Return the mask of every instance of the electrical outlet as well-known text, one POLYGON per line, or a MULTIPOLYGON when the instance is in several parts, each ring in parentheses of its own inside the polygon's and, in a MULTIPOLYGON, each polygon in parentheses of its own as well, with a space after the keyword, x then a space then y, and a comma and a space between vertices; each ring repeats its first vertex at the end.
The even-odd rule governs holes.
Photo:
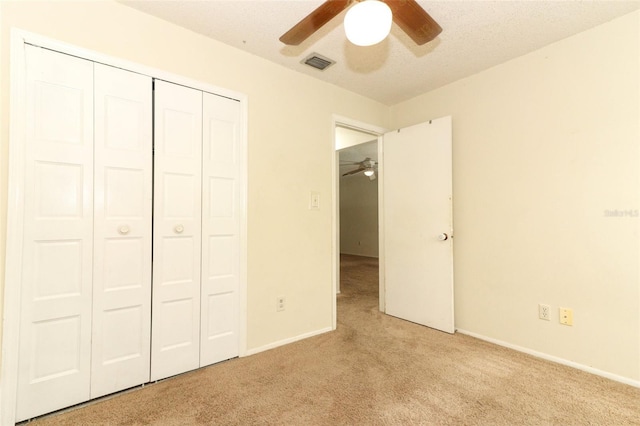
POLYGON ((278 296, 276 299, 276 310, 277 312, 284 311, 285 309, 285 297, 283 296, 278 296))
POLYGON ((572 326, 573 324, 573 313, 572 309, 568 308, 564 308, 560 307, 559 310, 559 319, 560 323, 565 325, 572 326))
POLYGON ((538 305, 539 309, 539 317, 540 319, 549 321, 550 319, 550 306, 545 304, 540 304, 538 305))

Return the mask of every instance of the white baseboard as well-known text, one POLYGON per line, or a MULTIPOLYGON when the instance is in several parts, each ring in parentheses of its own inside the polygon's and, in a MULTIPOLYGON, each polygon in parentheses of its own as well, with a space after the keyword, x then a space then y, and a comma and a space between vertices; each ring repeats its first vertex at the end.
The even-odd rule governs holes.
POLYGON ((251 349, 247 350, 243 356, 248 356, 272 349, 301 340, 328 332, 333 331, 332 327, 327 327, 325 328, 306 333, 296 336, 278 341, 270 343, 266 345, 251 349))
POLYGON ((458 333, 466 335, 485 341, 531 355, 543 359, 574 368, 599 376, 639 388, 640 388, 640 380, 636 380, 604 371, 568 360, 541 352, 509 343, 472 332, 466 330, 456 329, 458 333))

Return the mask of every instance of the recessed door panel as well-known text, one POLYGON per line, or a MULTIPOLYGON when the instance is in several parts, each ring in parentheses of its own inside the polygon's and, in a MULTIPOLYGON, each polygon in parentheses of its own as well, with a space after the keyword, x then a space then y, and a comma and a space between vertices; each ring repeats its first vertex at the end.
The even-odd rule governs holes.
MULTIPOLYGON (((106 365, 125 362, 134 359, 139 359, 148 355, 148 348, 144 346, 145 340, 143 336, 146 331, 144 326, 147 322, 144 317, 145 313, 142 305, 127 307, 122 307, 110 310, 104 311, 102 338, 103 351, 102 353, 103 363, 106 365), (119 341, 117 345, 112 344, 115 341, 119 341)), ((129 378, 122 374, 119 378, 113 378, 118 382, 127 382, 129 378)))
POLYGON ((75 164, 52 162, 36 161, 35 168, 36 183, 34 195, 38 201, 36 213, 38 218, 81 218, 84 213, 83 193, 85 188, 85 167, 81 164, 75 164))
POLYGON ((75 297, 81 294, 83 286, 83 245, 81 240, 64 240, 60 241, 50 240, 48 241, 36 241, 34 245, 33 268, 34 273, 33 288, 33 295, 35 302, 51 298, 75 297))
POLYGON ((81 320, 79 315, 55 319, 38 321, 34 323, 33 341, 31 347, 31 371, 30 378, 32 383, 43 382, 59 377, 75 374, 82 369, 80 352, 81 348, 81 320))
MULTIPOLYGON (((161 149, 164 154, 171 157, 190 159, 195 155, 200 155, 200 144, 190 138, 201 133, 201 111, 191 110, 175 109, 165 105, 161 116, 163 145, 161 149)), ((179 88, 171 88, 172 91, 177 92, 179 88)), ((184 89, 194 92, 199 92, 192 89, 184 89)), ((176 108, 183 106, 176 104, 176 108)))
POLYGON ((141 168, 133 169, 104 166, 104 190, 106 215, 111 218, 141 218, 145 216, 145 211, 149 209, 147 205, 150 201, 146 196, 148 181, 148 175, 151 172, 141 168))
POLYGON ((91 341, 92 202, 93 124, 93 66, 91 62, 27 45, 25 49, 27 67, 26 84, 26 128, 23 252, 21 295, 21 313, 16 420, 20 421, 84 401, 89 398, 91 341))
POLYGON ((201 212, 202 111, 202 92, 161 81, 155 81, 155 152, 154 165, 155 183, 153 293, 153 314, 151 379, 156 380, 197 368, 199 364, 200 314, 201 212))
MULTIPOLYGON (((161 308, 161 323, 159 325, 162 331, 159 348, 161 352, 171 351, 188 346, 193 346, 197 347, 198 341, 193 339, 193 335, 192 330, 195 325, 191 314, 194 309, 194 302, 192 298, 186 299, 176 299, 164 302, 161 308)), ((191 369, 189 361, 191 357, 185 357, 183 362, 185 362, 184 369, 191 369)))
POLYGON ((152 170, 152 82, 150 77, 99 64, 95 64, 95 173, 94 289, 93 312, 91 397, 94 398, 144 383, 149 382, 151 316, 151 248, 152 170))
POLYGON ((234 264, 234 259, 238 256, 235 235, 218 235, 209 237, 207 247, 209 256, 208 259, 208 277, 212 279, 220 277, 229 276, 233 275, 235 271, 234 264))
POLYGON ((239 253, 240 223, 239 187, 240 169, 239 165, 240 103, 227 98, 205 93, 203 101, 203 111, 205 124, 203 139, 203 210, 202 233, 203 237, 202 270, 202 302, 200 358, 200 365, 207 365, 238 356, 239 352, 238 330, 239 318, 238 296, 240 277, 239 253))
POLYGON ((192 262, 185 262, 184 259, 193 259, 195 247, 193 237, 165 237, 162 243, 163 261, 162 265, 157 265, 157 267, 162 273, 163 281, 157 285, 164 286, 179 284, 190 284, 197 285, 197 274, 193 267, 192 262))
POLYGON ((149 275, 148 268, 151 266, 137 260, 143 258, 149 242, 146 238, 138 237, 124 238, 116 237, 104 239, 104 265, 114 265, 114 267, 107 268, 104 272, 103 283, 103 292, 114 292, 126 289, 143 288, 146 282, 144 277, 149 275), (115 267, 115 265, 123 265, 123 267, 115 267))
MULTIPOLYGON (((222 164, 226 164, 235 167, 237 166, 238 138, 238 124, 237 117, 210 116, 208 121, 209 127, 208 131, 210 146, 209 154, 207 157, 210 161, 222 164)), ((215 96, 207 94, 206 96, 215 96)), ((236 110, 236 104, 233 109, 236 110)))
POLYGON ((36 138, 52 142, 59 142, 75 144, 84 144, 84 131, 86 123, 84 113, 86 108, 92 105, 85 105, 85 92, 83 88, 66 86, 62 81, 34 81, 35 99, 34 112, 38 118, 34 121, 36 138))
POLYGON ((184 173, 183 174, 166 172, 163 177, 163 202, 161 214, 168 219, 176 219, 178 220, 182 218, 190 220, 197 214, 200 206, 196 201, 200 199, 200 175, 192 172, 188 174, 184 173))
POLYGON ((227 335, 231 335, 235 332, 236 326, 234 304, 234 293, 231 291, 227 293, 221 293, 208 296, 208 311, 210 312, 209 319, 207 326, 204 331, 206 340, 212 340, 221 338, 227 335))
POLYGON ((235 187, 236 183, 236 179, 230 178, 211 177, 209 180, 210 191, 209 206, 209 213, 211 218, 226 218, 235 221, 234 215, 236 207, 235 199, 237 191, 235 187))
MULTIPOLYGON (((104 104, 104 119, 102 131, 104 132, 104 144, 107 149, 140 153, 149 148, 145 140, 149 135, 149 130, 141 127, 141 123, 148 119, 148 103, 145 99, 130 97, 121 93, 105 93, 101 100, 104 104)), ((145 86, 150 90, 148 79, 143 77, 145 86)), ((126 155, 126 152, 121 152, 122 155, 126 155)))

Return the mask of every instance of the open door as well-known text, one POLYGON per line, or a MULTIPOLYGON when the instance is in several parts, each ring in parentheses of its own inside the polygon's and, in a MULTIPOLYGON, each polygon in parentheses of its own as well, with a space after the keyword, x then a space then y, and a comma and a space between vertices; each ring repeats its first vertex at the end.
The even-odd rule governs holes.
POLYGON ((383 142, 383 159, 384 165, 382 206, 384 226, 384 246, 385 312, 390 315, 450 333, 454 333, 452 223, 452 140, 451 117, 445 117, 421 124, 386 133, 383 142))

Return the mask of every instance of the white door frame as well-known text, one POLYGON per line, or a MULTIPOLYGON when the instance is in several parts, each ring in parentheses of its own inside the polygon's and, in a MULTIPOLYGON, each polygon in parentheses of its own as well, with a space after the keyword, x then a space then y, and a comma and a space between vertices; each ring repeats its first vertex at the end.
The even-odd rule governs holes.
POLYGON ((2 348, 0 379, 0 424, 14 424, 17 395, 19 329, 20 319, 20 292, 23 239, 23 191, 25 120, 25 79, 26 73, 24 45, 30 44, 100 63, 150 76, 154 78, 168 81, 237 100, 241 103, 240 172, 241 223, 240 228, 239 343, 239 356, 247 356, 247 171, 248 97, 244 94, 187 78, 154 68, 123 60, 68 44, 43 36, 18 29, 12 27, 10 46, 10 118, 8 195, 4 293, 2 348))
POLYGON ((382 146, 383 136, 388 130, 382 127, 334 114, 332 120, 332 203, 333 207, 332 212, 332 307, 332 330, 337 329, 337 294, 340 287, 340 231, 339 188, 339 155, 336 145, 335 130, 337 126, 344 127, 354 130, 377 135, 378 163, 378 192, 379 262, 379 310, 384 312, 384 235, 382 211, 383 193, 382 188, 383 176, 382 146))

